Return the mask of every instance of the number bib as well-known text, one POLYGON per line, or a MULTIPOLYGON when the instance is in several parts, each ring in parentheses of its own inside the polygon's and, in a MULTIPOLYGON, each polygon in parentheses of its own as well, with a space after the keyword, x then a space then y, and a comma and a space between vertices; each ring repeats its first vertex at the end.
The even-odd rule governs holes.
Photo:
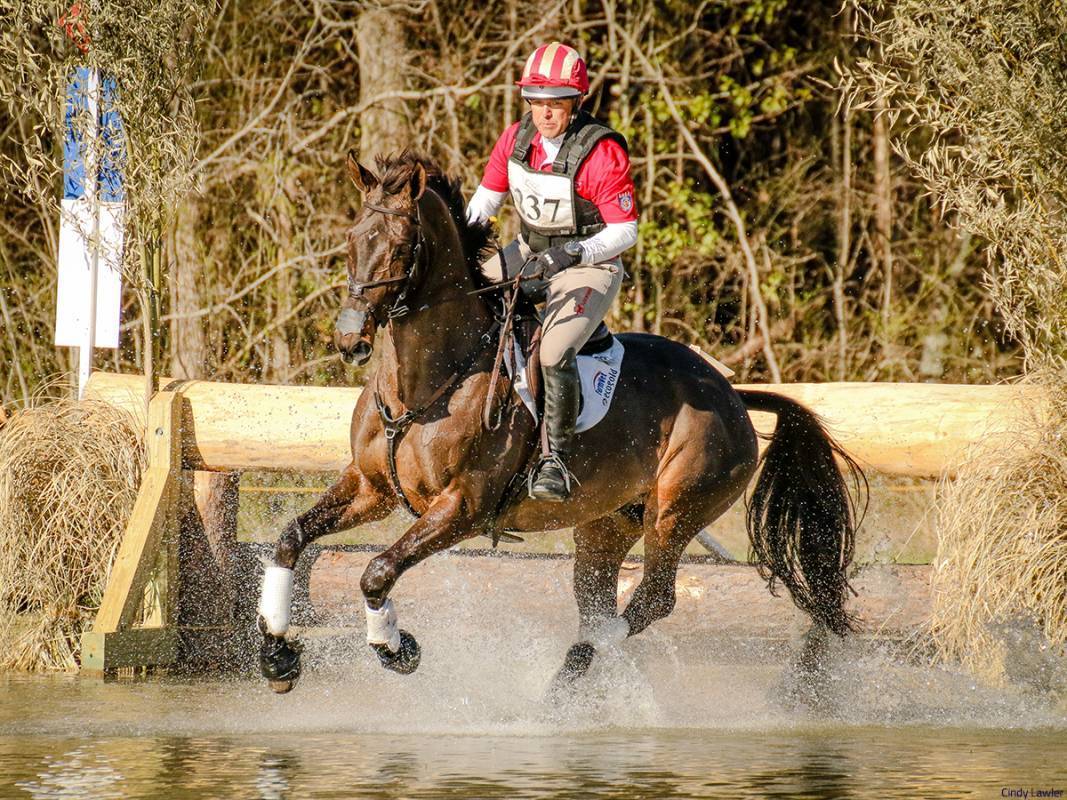
POLYGON ((508 178, 511 196, 517 211, 525 226, 532 230, 548 235, 568 235, 577 231, 572 181, 568 176, 530 170, 510 159, 508 165, 508 178))

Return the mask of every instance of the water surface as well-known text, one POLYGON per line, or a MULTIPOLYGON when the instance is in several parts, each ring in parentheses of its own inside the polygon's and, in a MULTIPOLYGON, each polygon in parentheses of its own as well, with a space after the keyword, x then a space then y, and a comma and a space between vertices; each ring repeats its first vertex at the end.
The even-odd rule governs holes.
POLYGON ((679 636, 652 629, 598 660, 577 694, 553 700, 545 692, 573 634, 573 621, 555 599, 541 611, 510 613, 501 597, 462 592, 435 608, 403 609, 402 620, 419 636, 424 658, 418 673, 404 677, 385 672, 359 637, 308 638, 305 675, 292 694, 277 696, 256 679, 163 679, 110 683, 74 677, 0 676, 0 796, 27 798, 207 797, 242 798, 645 798, 824 798, 1009 797, 1009 791, 1067 790, 1067 711, 1058 700, 1022 686, 990 688, 954 671, 910 663, 897 652, 854 642, 835 645, 823 710, 811 711, 792 701, 791 663, 798 643, 679 636))

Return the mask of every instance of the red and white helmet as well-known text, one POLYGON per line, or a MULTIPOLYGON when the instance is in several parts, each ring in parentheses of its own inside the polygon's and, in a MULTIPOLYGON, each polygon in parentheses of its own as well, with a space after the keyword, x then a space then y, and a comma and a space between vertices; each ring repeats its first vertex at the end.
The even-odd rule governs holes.
POLYGON ((559 42, 552 42, 536 49, 526 62, 520 79, 516 84, 522 88, 522 97, 528 99, 551 99, 582 96, 588 92, 590 86, 585 62, 576 50, 559 42))

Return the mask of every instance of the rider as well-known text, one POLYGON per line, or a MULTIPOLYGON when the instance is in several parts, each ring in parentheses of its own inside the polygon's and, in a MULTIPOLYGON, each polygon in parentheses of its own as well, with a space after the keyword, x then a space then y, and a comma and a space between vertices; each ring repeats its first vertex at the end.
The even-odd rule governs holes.
POLYGON ((481 267, 484 275, 496 283, 519 273, 547 281, 540 353, 545 393, 545 415, 550 455, 542 460, 530 491, 533 498, 562 502, 570 495, 570 474, 566 466, 579 410, 580 393, 576 354, 599 325, 618 292, 624 275, 619 255, 637 242, 637 212, 625 138, 579 108, 589 87, 586 65, 575 49, 555 41, 537 48, 527 61, 517 85, 531 109, 520 121, 509 126, 497 140, 480 184, 467 207, 468 220, 481 222, 498 213, 509 191, 520 220, 521 235, 481 267))

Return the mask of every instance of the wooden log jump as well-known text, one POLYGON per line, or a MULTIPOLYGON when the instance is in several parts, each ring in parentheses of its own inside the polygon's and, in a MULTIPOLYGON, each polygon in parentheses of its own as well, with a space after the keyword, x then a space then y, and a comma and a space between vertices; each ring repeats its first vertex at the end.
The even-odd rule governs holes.
MULTIPOLYGON (((235 477, 204 472, 232 473, 243 470, 337 471, 349 463, 349 423, 360 389, 280 387, 163 379, 145 414, 142 377, 95 373, 88 383, 87 397, 127 409, 146 427, 149 463, 92 630, 82 636, 82 670, 103 676, 123 669, 173 665, 214 652, 226 656, 249 647, 239 637, 253 630, 249 600, 255 592, 235 543, 237 495, 235 477)), ((798 400, 819 413, 841 445, 865 467, 893 475, 935 477, 945 473, 970 445, 987 435, 1017 428, 1042 404, 1035 387, 840 383, 744 387, 778 392, 798 400)), ((680 577, 697 595, 715 590, 727 578, 714 571, 680 577)), ((753 413, 753 421, 759 431, 773 430, 774 415, 753 413)), ((342 556, 330 561, 344 573, 359 565, 361 559, 342 556)), ((761 583, 748 571, 728 580, 757 588, 761 583)), ((900 622, 916 617, 896 609, 888 615, 900 622)), ((889 595, 903 591, 895 573, 889 595)), ((542 568, 554 576, 558 566, 542 568)), ((918 572, 908 580, 923 580, 918 572)))
MULTIPOLYGON (((929 384, 827 383, 819 384, 745 385, 738 388, 773 391, 800 401, 820 415, 833 436, 863 467, 891 475, 914 477, 938 477, 948 471, 969 446, 989 435, 1018 428, 1042 401, 1039 387, 1012 385, 985 386, 929 384)), ((256 470, 339 471, 350 461, 349 424, 360 389, 251 385, 201 381, 178 382, 161 379, 161 388, 179 392, 184 399, 182 456, 187 468, 217 471, 256 470)), ((143 418, 143 378, 98 372, 88 382, 87 396, 112 403, 143 418)), ((774 415, 754 412, 751 417, 758 430, 769 432, 774 427, 774 415)))

